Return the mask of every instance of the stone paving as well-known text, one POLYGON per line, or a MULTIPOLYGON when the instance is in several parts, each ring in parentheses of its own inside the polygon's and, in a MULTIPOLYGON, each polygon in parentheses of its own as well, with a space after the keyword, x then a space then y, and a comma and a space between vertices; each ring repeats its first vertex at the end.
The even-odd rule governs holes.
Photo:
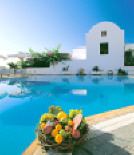
MULTIPOLYGON (((104 133, 100 135, 88 139, 80 145, 76 147, 72 154, 73 155, 134 155, 134 123, 127 125, 112 131, 109 133, 104 133)), ((49 152, 46 154, 51 155, 55 155, 53 154, 60 155, 72 155, 69 153, 59 153, 49 152)), ((33 155, 43 155, 46 153, 41 153, 41 149, 39 148, 37 152, 33 155)))
POLYGON ((91 154, 96 155, 134 155, 134 123, 128 125, 117 129, 112 131, 109 133, 105 133, 100 135, 96 137, 94 137, 90 139, 85 142, 79 147, 74 150, 73 155, 82 155, 80 154, 87 155, 91 154))
POLYGON ((50 151, 47 154, 44 150, 44 152, 42 152, 41 147, 37 145, 37 139, 27 148, 23 154, 24 155, 46 155, 44 154, 51 155, 79 155, 129 155, 134 155, 134 129, 133 131, 134 125, 134 106, 130 106, 119 110, 116 110, 101 114, 97 114, 96 116, 93 116, 86 118, 86 122, 88 123, 89 127, 89 134, 86 141, 82 144, 76 147, 72 154, 70 153, 58 153, 50 151))

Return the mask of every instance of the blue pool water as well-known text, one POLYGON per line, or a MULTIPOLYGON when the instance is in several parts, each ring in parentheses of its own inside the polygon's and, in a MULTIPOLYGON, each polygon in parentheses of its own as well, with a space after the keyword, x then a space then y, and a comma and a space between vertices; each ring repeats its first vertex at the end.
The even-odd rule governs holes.
POLYGON ((95 114, 102 113, 110 110, 117 109, 134 104, 134 78, 112 76, 114 77, 100 76, 102 77, 88 76, 83 77, 75 76, 34 76, 28 78, 0 79, 0 155, 20 155, 30 144, 36 137, 34 131, 35 128, 42 114, 48 112, 48 107, 51 105, 58 105, 68 113, 70 109, 82 109, 84 116, 89 116, 95 114))

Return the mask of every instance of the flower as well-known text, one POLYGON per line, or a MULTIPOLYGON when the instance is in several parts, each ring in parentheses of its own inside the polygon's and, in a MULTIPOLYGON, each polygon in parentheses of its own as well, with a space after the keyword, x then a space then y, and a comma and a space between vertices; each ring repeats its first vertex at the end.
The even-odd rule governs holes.
POLYGON ((54 56, 50 53, 47 54, 51 57, 54 56))

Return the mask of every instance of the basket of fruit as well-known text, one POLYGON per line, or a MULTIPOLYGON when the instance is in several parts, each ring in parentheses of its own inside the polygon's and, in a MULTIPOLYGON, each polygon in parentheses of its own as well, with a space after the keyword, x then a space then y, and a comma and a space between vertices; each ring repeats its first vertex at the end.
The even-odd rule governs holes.
POLYGON ((35 131, 36 131, 36 133, 38 140, 43 148, 47 150, 56 150, 60 151, 67 150, 73 150, 74 147, 82 142, 86 139, 88 132, 88 126, 85 122, 85 119, 83 115, 82 114, 82 110, 70 110, 69 114, 66 114, 59 106, 53 107, 55 106, 50 106, 49 109, 49 113, 46 113, 42 115, 39 123, 35 131))

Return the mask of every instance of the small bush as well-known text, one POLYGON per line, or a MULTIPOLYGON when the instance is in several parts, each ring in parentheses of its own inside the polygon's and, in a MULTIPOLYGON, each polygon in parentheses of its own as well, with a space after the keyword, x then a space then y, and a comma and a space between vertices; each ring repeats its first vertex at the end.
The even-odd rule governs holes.
POLYGON ((124 69, 123 71, 120 67, 120 69, 118 69, 118 73, 116 74, 121 75, 128 75, 128 74, 124 69))
POLYGON ((79 73, 80 75, 84 75, 85 73, 84 74, 84 69, 80 69, 79 73))
POLYGON ((125 51, 124 56, 124 65, 127 66, 134 66, 134 57, 132 55, 133 50, 132 49, 128 49, 130 50, 125 51))
POLYGON ((14 62, 9 62, 8 64, 11 70, 12 69, 17 69, 18 68, 17 64, 13 63, 14 62))
POLYGON ((100 71, 99 67, 98 66, 94 66, 92 70, 97 72, 100 71))

